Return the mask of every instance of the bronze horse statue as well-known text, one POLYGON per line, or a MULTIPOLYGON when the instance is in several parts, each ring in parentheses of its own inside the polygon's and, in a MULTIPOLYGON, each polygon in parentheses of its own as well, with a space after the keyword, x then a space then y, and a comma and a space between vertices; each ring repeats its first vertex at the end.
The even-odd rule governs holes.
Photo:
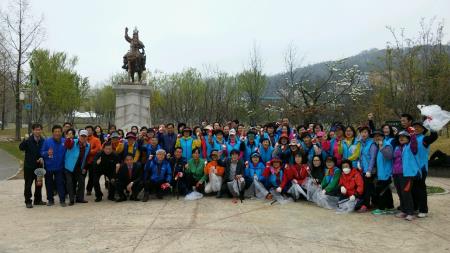
POLYGON ((142 73, 145 69, 146 57, 144 48, 144 44, 139 40, 138 31, 135 27, 132 39, 128 35, 128 28, 125 28, 125 40, 130 43, 130 50, 124 55, 123 60, 124 66, 123 64, 122 68, 126 69, 128 73, 129 79, 133 84, 135 79, 134 78, 136 72, 138 75, 138 81, 141 82, 142 77, 142 73))

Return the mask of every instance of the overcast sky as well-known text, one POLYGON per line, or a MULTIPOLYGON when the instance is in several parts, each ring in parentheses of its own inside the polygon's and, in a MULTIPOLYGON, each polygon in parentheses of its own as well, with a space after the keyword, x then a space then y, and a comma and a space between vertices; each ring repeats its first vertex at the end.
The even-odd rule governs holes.
MULTIPOLYGON (((205 65, 217 66, 221 70, 233 73, 240 72, 247 63, 252 45, 256 44, 262 57, 264 72, 271 74, 280 72, 284 70, 283 54, 290 42, 296 46, 300 54, 305 56, 305 64, 341 58, 356 54, 363 50, 374 48, 383 48, 392 37, 385 27, 407 28, 407 35, 413 36, 418 33, 420 19, 435 17, 440 21, 444 20, 446 29, 445 42, 449 42, 450 1, 445 0, 423 1, 415 0, 395 1, 391 0, 361 1, 338 1, 260 0, 256 1, 236 0, 215 1, 211 0, 166 0, 162 1, 90 0, 64 1, 56 0, 30 0, 35 16, 44 15, 47 36, 42 46, 52 50, 64 51, 79 58, 77 69, 83 76, 88 76, 93 86, 108 79, 111 74, 121 71, 122 57, 130 47, 123 37, 124 29, 127 25, 132 33, 133 27, 138 26, 141 41, 146 45, 147 59, 147 69, 170 73, 181 71, 190 66, 203 71, 205 65)), ((0 0, 2 11, 6 6, 9 0, 0 0)))

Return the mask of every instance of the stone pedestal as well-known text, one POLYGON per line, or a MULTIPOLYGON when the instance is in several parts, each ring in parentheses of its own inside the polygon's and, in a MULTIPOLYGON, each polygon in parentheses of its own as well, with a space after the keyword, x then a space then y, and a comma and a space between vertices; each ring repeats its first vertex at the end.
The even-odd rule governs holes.
POLYGON ((136 125, 139 127, 146 126, 148 127, 151 126, 150 99, 150 87, 142 85, 130 84, 124 84, 113 87, 116 93, 116 102, 115 123, 117 127, 126 130, 130 130, 131 126, 136 125))

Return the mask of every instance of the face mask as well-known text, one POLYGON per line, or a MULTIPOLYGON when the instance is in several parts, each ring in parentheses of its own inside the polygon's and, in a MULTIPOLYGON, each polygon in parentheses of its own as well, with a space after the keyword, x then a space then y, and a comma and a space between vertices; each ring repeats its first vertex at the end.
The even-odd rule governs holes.
POLYGON ((349 174, 351 170, 350 168, 343 168, 344 175, 345 174, 349 174))

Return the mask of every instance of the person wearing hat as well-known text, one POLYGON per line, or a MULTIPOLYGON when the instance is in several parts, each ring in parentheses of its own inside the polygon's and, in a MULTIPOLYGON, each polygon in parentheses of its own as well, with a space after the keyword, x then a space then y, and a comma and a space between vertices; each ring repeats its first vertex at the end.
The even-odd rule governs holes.
POLYGON ((364 187, 363 204, 359 210, 364 213, 370 206, 375 206, 375 186, 374 182, 375 172, 375 165, 377 153, 378 149, 372 138, 370 138, 370 134, 371 130, 368 126, 363 126, 359 128, 360 138, 360 149, 359 160, 357 164, 359 165, 358 169, 359 169, 364 181, 364 187))
POLYGON ((85 178, 87 171, 87 158, 90 152, 90 148, 91 146, 87 140, 88 134, 88 130, 80 130, 78 135, 78 139, 73 139, 75 131, 76 130, 71 129, 67 130, 73 133, 72 134, 68 134, 65 140, 64 145, 66 149, 64 164, 65 169, 64 172, 65 176, 66 188, 68 192, 70 204, 68 205, 73 205, 75 201, 78 203, 87 203, 84 197, 85 185, 85 178), (76 197, 74 191, 76 188, 76 197))
POLYGON ((371 213, 377 215, 388 214, 392 212, 394 207, 392 193, 390 188, 392 173, 392 167, 393 149, 390 138, 385 136, 382 131, 375 130, 372 134, 375 145, 377 145, 376 164, 376 174, 377 180, 375 186, 375 195, 376 205, 377 209, 373 210, 371 213))
POLYGON ((282 135, 281 135, 276 146, 275 147, 273 152, 272 157, 277 157, 282 160, 283 164, 285 164, 289 163, 290 153, 289 143, 289 139, 288 135, 284 134, 282 135))
POLYGON ((226 145, 227 145, 227 158, 230 158, 231 156, 231 150, 236 149, 234 150, 239 150, 240 146, 240 140, 238 139, 236 134, 237 134, 235 129, 231 128, 229 132, 229 136, 228 141, 226 145))
POLYGON ((309 168, 303 154, 299 152, 300 153, 295 153, 294 158, 295 163, 290 165, 286 165, 284 172, 282 181, 280 185, 277 189, 278 192, 282 192, 286 194, 291 187, 295 184, 302 186, 309 174, 308 172, 309 168))
POLYGON ((223 177, 225 169, 224 167, 219 165, 218 161, 220 157, 219 154, 221 153, 217 150, 212 150, 211 155, 210 162, 205 165, 207 166, 204 166, 203 176, 200 181, 204 184, 205 184, 205 192, 206 194, 213 193, 213 191, 209 184, 208 186, 209 181, 209 177, 211 173, 213 173, 217 176, 221 178, 223 177))
POLYGON ((247 134, 247 139, 240 144, 240 150, 242 154, 242 158, 244 161, 248 161, 250 160, 250 156, 253 152, 257 152, 258 150, 258 144, 256 140, 256 132, 254 131, 249 131, 247 134))
POLYGON ((199 148, 195 148, 192 152, 192 157, 188 162, 186 165, 185 170, 186 181, 187 187, 187 193, 191 192, 192 191, 192 187, 195 187, 197 192, 203 192, 204 188, 204 172, 205 164, 206 164, 205 160, 200 157, 200 153, 201 153, 199 148))
POLYGON ((427 217, 428 211, 427 198, 426 183, 426 179, 428 172, 428 160, 430 149, 430 145, 437 140, 438 136, 437 132, 432 130, 428 131, 423 125, 422 122, 416 122, 411 125, 414 127, 418 145, 418 157, 419 169, 421 172, 421 177, 415 177, 413 181, 413 186, 412 190, 414 205, 414 209, 419 212, 417 217, 422 218, 427 217))
POLYGON ((244 176, 246 183, 247 188, 252 184, 254 179, 256 177, 258 181, 264 184, 264 176, 262 175, 265 168, 265 166, 261 159, 261 155, 257 152, 253 152, 250 157, 250 162, 245 163, 246 167, 245 171, 244 176))
MULTIPOLYGON (((231 152, 231 158, 224 160, 218 160, 218 165, 225 168, 223 177, 221 190, 217 193, 217 198, 222 198, 226 194, 231 197, 231 194, 228 188, 228 184, 226 183, 236 180, 240 182, 245 181, 244 179, 245 165, 241 159, 239 159, 240 153, 238 150, 233 149, 231 152)), ((242 194, 245 189, 243 187, 240 189, 242 194)))
POLYGON ((270 191, 270 189, 277 189, 281 184, 283 179, 282 160, 276 156, 271 159, 271 160, 266 166, 263 172, 263 175, 266 189, 270 191))
POLYGON ((111 141, 112 147, 115 153, 117 154, 121 154, 123 151, 123 142, 121 142, 119 134, 115 131, 110 134, 109 138, 111 141))
POLYGON ((288 164, 290 165, 294 165, 296 163, 295 160, 295 156, 298 154, 303 155, 300 153, 302 153, 300 149, 299 148, 300 144, 298 144, 297 140, 294 138, 293 140, 292 138, 289 144, 290 152, 289 156, 289 160, 288 164))
POLYGON ((341 174, 341 169, 337 167, 336 166, 336 158, 332 157, 333 156, 328 156, 325 161, 325 174, 321 184, 322 193, 325 194, 333 196, 337 196, 340 192, 338 187, 339 181, 341 174))
POLYGON ((273 154, 274 148, 270 145, 270 141, 269 139, 264 137, 264 138, 261 139, 261 142, 259 146, 259 152, 261 156, 261 159, 264 164, 270 161, 272 157, 272 152, 273 154))
POLYGON ((418 146, 414 128, 409 126, 406 131, 401 131, 398 136, 398 139, 394 148, 393 165, 393 174, 394 184, 397 190, 400 202, 400 213, 396 214, 396 217, 405 219, 411 222, 414 218, 414 204, 412 194, 413 177, 421 176, 418 161, 418 146))
POLYGON ((201 140, 197 139, 198 140, 194 140, 192 137, 192 132, 191 128, 187 127, 186 127, 182 129, 182 135, 181 137, 177 139, 175 147, 181 147, 183 151, 183 157, 187 160, 189 161, 192 157, 192 153, 193 149, 197 148, 201 148, 201 140))
POLYGON ((135 134, 132 132, 128 132, 126 135, 126 142, 124 142, 122 156, 123 161, 127 155, 130 154, 133 156, 133 160, 135 163, 139 162, 140 156, 140 150, 138 144, 136 140, 136 134, 135 134))

